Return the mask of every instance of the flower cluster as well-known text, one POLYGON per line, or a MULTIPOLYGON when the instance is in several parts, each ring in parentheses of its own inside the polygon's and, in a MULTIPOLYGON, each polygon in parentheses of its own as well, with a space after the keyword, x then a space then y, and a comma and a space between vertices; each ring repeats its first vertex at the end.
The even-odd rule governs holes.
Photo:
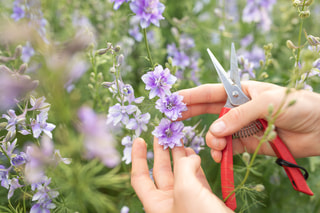
MULTIPOLYGON (((136 98, 134 94, 134 88, 129 84, 125 84, 122 79, 120 73, 119 67, 123 63, 124 57, 122 54, 120 54, 110 70, 111 73, 114 74, 114 82, 104 82, 103 85, 112 93, 114 98, 119 102, 114 105, 109 107, 108 111, 107 120, 107 124, 111 124, 115 127, 124 127, 135 132, 131 141, 131 137, 124 137, 122 140, 122 144, 125 146, 123 159, 127 164, 131 162, 131 147, 133 139, 140 136, 143 131, 147 131, 147 125, 150 119, 150 113, 142 113, 142 112, 137 105, 142 103, 145 97, 140 97, 136 98)), ((109 48, 112 54, 116 55, 120 48, 119 46, 113 48, 111 44, 110 44, 109 48)))
MULTIPOLYGON (((131 0, 130 4, 130 7, 131 11, 135 13, 137 18, 139 19, 141 28, 147 28, 151 23, 158 27, 160 26, 159 21, 163 19, 162 13, 164 12, 165 6, 158 0, 151 0, 153 1, 147 0, 131 0)), ((114 9, 116 10, 125 2, 129 2, 130 0, 111 0, 111 2, 114 2, 114 9)))
POLYGON ((177 78, 171 74, 168 68, 163 69, 161 65, 155 67, 154 71, 151 71, 145 74, 141 77, 142 81, 146 84, 145 90, 150 90, 149 96, 149 100, 155 97, 160 97, 156 102, 156 108, 166 116, 165 118, 162 118, 159 124, 152 133, 155 136, 159 139, 159 144, 163 145, 165 150, 168 147, 173 148, 176 146, 182 146, 180 139, 185 135, 181 132, 184 126, 181 121, 175 121, 179 118, 182 117, 181 112, 188 110, 186 106, 182 101, 183 97, 175 93, 171 93, 170 89, 171 89, 173 84, 176 82, 177 78))
POLYGON ((5 157, 8 163, 0 164, 0 176, 1 186, 8 189, 8 200, 13 196, 16 189, 25 188, 31 186, 34 204, 31 209, 31 212, 48 211, 55 208, 55 204, 52 203, 52 199, 58 196, 58 192, 51 190, 49 186, 50 181, 45 173, 47 167, 52 166, 56 166, 60 161, 66 164, 70 164, 70 160, 66 158, 62 158, 59 150, 55 150, 52 141, 52 131, 55 127, 55 125, 47 122, 48 114, 50 108, 50 104, 46 103, 44 97, 36 98, 30 96, 29 104, 26 104, 21 113, 17 115, 17 111, 13 109, 9 109, 6 114, 1 115, 7 121, 1 123, 2 128, 0 131, 7 134, 4 138, 1 138, 0 155, 5 157), (40 147, 34 144, 27 145, 24 152, 18 148, 18 139, 16 138, 17 134, 28 135, 32 135, 35 140, 41 139, 40 147))
POLYGON ((97 114, 91 108, 87 107, 83 107, 78 111, 78 115, 81 121, 80 131, 84 134, 84 146, 86 150, 86 156, 88 159, 97 158, 101 160, 106 166, 110 167, 114 167, 120 163, 120 156, 116 148, 116 142, 110 130, 113 128, 108 128, 105 123, 105 117, 97 114))
POLYGON ((179 43, 178 48, 175 43, 172 43, 168 45, 167 46, 168 57, 172 58, 172 65, 177 67, 178 69, 176 73, 177 77, 180 79, 184 79, 187 75, 186 70, 190 70, 190 79, 198 85, 201 84, 197 75, 199 71, 200 71, 198 66, 199 54, 194 50, 195 44, 194 39, 187 35, 188 34, 183 34, 181 35, 175 35, 180 38, 179 39, 179 43))
POLYGON ((183 131, 184 136, 182 140, 183 140, 184 146, 189 147, 190 147, 198 154, 203 148, 204 150, 205 142, 203 136, 205 128, 199 133, 201 134, 196 134, 196 129, 199 124, 199 121, 196 125, 192 126, 185 126, 182 131, 183 131))
POLYGON ((272 23, 270 16, 270 11, 272 10, 273 6, 276 2, 276 0, 247 0, 247 2, 246 6, 243 10, 242 20, 245 22, 252 23, 250 22, 258 23, 259 28, 263 31, 269 31, 271 27, 271 23, 272 23))

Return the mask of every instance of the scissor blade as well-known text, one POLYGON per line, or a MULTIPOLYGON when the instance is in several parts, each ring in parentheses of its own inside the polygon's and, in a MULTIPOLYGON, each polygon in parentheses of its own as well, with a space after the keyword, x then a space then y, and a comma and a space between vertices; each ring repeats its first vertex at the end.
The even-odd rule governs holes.
POLYGON ((231 87, 231 83, 228 76, 227 75, 223 67, 222 66, 210 50, 211 49, 207 48, 207 51, 213 63, 221 81, 224 85, 225 88, 229 87, 230 85, 231 87))
POLYGON ((230 77, 233 82, 241 88, 240 78, 239 74, 238 69, 237 57, 234 43, 232 43, 231 48, 230 65, 230 77))

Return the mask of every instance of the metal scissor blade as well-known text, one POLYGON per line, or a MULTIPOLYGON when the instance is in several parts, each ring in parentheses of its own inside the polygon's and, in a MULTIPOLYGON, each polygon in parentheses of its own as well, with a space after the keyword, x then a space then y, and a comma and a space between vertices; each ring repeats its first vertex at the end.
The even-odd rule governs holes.
POLYGON ((226 72, 222 66, 210 50, 211 49, 207 48, 207 51, 219 76, 220 80, 221 80, 225 87, 226 88, 232 85, 232 84, 229 79, 229 78, 226 73, 226 72))
POLYGON ((231 48, 230 65, 230 77, 233 82, 241 88, 240 78, 238 68, 237 57, 234 43, 232 43, 231 48))

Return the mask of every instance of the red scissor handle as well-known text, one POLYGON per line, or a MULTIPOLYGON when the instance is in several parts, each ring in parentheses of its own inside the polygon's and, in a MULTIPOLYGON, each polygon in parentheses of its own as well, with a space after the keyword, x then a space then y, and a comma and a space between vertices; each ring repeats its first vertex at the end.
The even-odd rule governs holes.
MULTIPOLYGON (((291 182, 294 189, 309 195, 313 195, 313 193, 307 184, 305 178, 302 173, 300 169, 296 167, 293 167, 282 165, 285 170, 287 175, 291 182)), ((297 165, 297 164, 291 153, 287 147, 277 134, 275 139, 271 142, 269 142, 269 143, 276 154, 278 158, 283 160, 286 162, 288 162, 293 165, 297 165)), ((259 119, 259 122, 263 125, 264 129, 266 129, 268 125, 267 121, 263 120, 264 119, 259 119)))
MULTIPOLYGON (((233 162, 233 156, 232 139, 232 135, 225 137, 227 141, 227 143, 225 148, 222 152, 221 167, 220 166, 221 174, 222 195, 224 201, 228 196, 228 198, 225 202, 225 203, 230 209, 235 210, 237 206, 236 201, 234 189, 234 183, 233 162)), ((227 113, 230 109, 230 108, 223 107, 221 111, 219 117, 220 117, 227 113)))

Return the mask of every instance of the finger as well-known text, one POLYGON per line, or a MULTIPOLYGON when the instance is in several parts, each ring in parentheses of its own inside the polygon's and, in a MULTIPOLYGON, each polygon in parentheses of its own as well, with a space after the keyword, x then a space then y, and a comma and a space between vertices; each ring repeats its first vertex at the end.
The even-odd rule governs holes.
POLYGON ((230 135, 238 131, 243 127, 247 125, 251 122, 257 120, 257 119, 265 117, 268 111, 268 105, 264 104, 264 101, 261 100, 261 98, 257 98, 235 108, 233 108, 227 113, 218 119, 210 126, 209 130, 214 136, 219 137, 230 135))
POLYGON ((224 88, 222 84, 205 84, 194 88, 181 90, 179 91, 179 95, 181 95, 184 97, 183 102, 187 104, 187 105, 191 105, 203 103, 211 103, 222 102, 226 100, 227 96, 224 88))
POLYGON ((149 198, 150 194, 150 193, 156 190, 156 188, 153 182, 150 177, 147 162, 147 151, 146 144, 143 139, 139 138, 138 138, 134 140, 132 148, 132 163, 131 180, 131 184, 139 198, 143 202, 149 198))
POLYGON ((211 149, 211 152, 210 152, 213 159, 216 163, 220 163, 222 158, 222 151, 218 151, 211 149))
POLYGON ((158 188, 164 190, 168 190, 173 188, 174 178, 173 179, 173 174, 171 166, 171 161, 170 156, 169 149, 164 150, 162 146, 158 143, 158 139, 154 136, 154 145, 153 143, 154 149, 154 163, 153 174, 155 182, 158 188))
POLYGON ((174 171, 175 177, 175 183, 176 183, 175 187, 178 186, 184 188, 186 187, 189 188, 194 186, 189 186, 198 183, 199 182, 196 177, 196 175, 200 167, 201 160, 199 156, 195 154, 193 154, 186 157, 180 158, 175 164, 174 171), (194 184, 189 184, 192 183, 194 184))
POLYGON ((191 117, 197 116, 203 114, 219 114, 222 108, 225 104, 224 102, 218 102, 216 103, 205 103, 190 105, 187 106, 187 111, 182 112, 182 118, 178 120, 184 120, 191 117))
POLYGON ((224 149, 225 149, 226 145, 226 141, 225 137, 217 137, 213 136, 209 131, 206 135, 206 142, 207 146, 211 148, 212 149, 220 151, 224 149))
MULTIPOLYGON (((199 180, 203 185, 206 188, 210 191, 211 191, 211 188, 208 182, 204 172, 202 168, 200 166, 200 168, 197 173, 197 176, 199 180)), ((194 150, 192 148, 188 147, 187 149, 186 147, 186 156, 188 156, 196 154, 194 150)))
POLYGON ((174 163, 180 159, 181 158, 186 156, 186 152, 185 147, 184 147, 182 142, 181 141, 182 145, 183 146, 177 147, 175 147, 171 150, 172 154, 173 162, 174 163))

